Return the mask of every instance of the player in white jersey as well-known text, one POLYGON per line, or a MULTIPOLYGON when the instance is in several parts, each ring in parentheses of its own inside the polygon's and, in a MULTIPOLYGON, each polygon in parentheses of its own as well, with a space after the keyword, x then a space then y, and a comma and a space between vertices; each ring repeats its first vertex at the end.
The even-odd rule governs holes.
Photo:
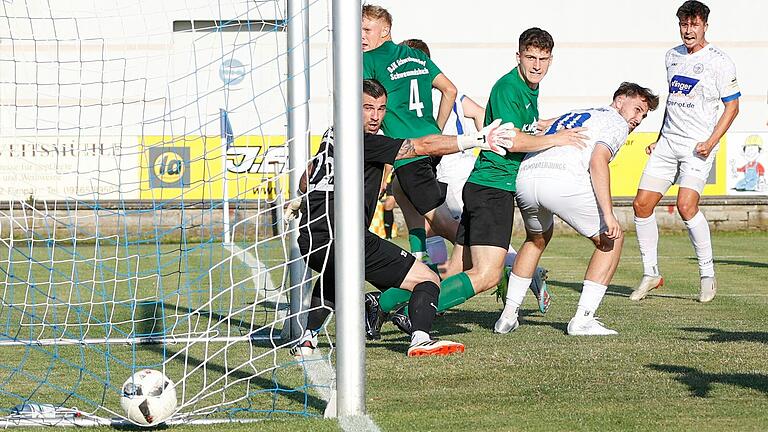
MULTIPOLYGON (((474 167, 476 158, 473 152, 466 151, 442 157, 436 169, 436 177, 438 181, 447 185, 446 204, 455 220, 459 220, 463 208, 462 193, 463 185, 474 167)), ((463 93, 458 92, 451 112, 443 129, 444 133, 449 133, 457 135, 465 135, 481 129, 485 114, 485 109, 463 93)), ((433 92, 433 101, 441 97, 433 92)))
MULTIPOLYGON (((463 206, 462 193, 463 187, 473 168, 476 160, 474 153, 467 151, 442 157, 436 168, 436 179, 446 187, 446 199, 445 203, 454 219, 458 221, 461 217, 463 206)), ((481 129, 485 113, 484 108, 459 91, 443 130, 456 135, 465 135, 481 129)), ((445 263, 448 258, 448 253, 445 240, 441 237, 433 233, 430 228, 427 232, 426 248, 431 262, 437 264, 445 263)), ((439 100, 440 95, 433 92, 433 107, 435 100, 439 100)))
POLYGON ((663 124, 658 139, 645 150, 650 156, 643 173, 633 205, 634 217, 644 274, 639 284, 630 296, 630 300, 641 300, 653 289, 660 287, 664 282, 659 271, 657 257, 658 231, 654 210, 663 195, 677 178, 680 187, 677 198, 678 211, 687 228, 698 259, 700 278, 699 302, 710 302, 717 292, 710 233, 707 221, 699 209, 700 197, 712 167, 720 140, 738 114, 740 94, 734 64, 724 52, 705 40, 709 8, 699 1, 687 1, 676 11, 683 44, 667 51, 666 63, 669 92, 663 124), (723 113, 718 116, 721 101, 724 105, 723 113))
POLYGON ((553 148, 528 154, 521 164, 516 183, 516 201, 525 222, 526 239, 516 258, 510 280, 505 307, 494 327, 496 333, 507 333, 519 327, 518 312, 537 264, 553 233, 555 214, 579 233, 593 241, 595 249, 585 275, 582 291, 576 313, 567 326, 568 335, 610 335, 616 332, 603 326, 595 317, 594 313, 600 304, 619 262, 623 240, 623 232, 613 212, 611 197, 609 164, 626 140, 628 134, 646 117, 647 113, 658 106, 658 97, 650 90, 633 83, 624 82, 615 93, 611 106, 572 111, 556 119, 545 133, 552 134, 563 128, 587 127, 587 148, 553 148))

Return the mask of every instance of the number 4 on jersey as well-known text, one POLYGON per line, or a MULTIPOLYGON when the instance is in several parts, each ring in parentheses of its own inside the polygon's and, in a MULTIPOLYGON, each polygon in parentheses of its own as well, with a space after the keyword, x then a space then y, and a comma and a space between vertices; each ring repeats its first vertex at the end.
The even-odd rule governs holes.
POLYGON ((419 89, 417 79, 411 79, 410 84, 409 110, 415 110, 418 117, 423 117, 423 112, 424 104, 420 100, 419 93, 419 89))

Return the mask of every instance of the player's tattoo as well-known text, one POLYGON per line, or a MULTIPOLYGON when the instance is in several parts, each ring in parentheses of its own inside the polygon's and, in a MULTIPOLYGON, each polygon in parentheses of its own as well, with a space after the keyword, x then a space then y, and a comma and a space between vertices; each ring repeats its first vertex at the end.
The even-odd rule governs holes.
POLYGON ((402 159, 416 157, 417 155, 414 145, 410 139, 406 139, 401 146, 395 159, 402 159))

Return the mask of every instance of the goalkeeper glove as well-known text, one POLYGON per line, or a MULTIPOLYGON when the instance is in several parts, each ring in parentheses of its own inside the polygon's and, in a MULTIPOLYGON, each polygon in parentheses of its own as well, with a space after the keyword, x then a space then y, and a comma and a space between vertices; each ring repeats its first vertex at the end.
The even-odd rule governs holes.
POLYGON ((506 149, 513 147, 513 139, 516 134, 512 123, 507 123, 501 124, 501 119, 495 119, 492 123, 485 127, 480 131, 468 136, 457 136, 458 148, 462 151, 473 148, 479 148, 485 150, 490 150, 502 156, 506 154, 506 149))
POLYGON ((284 214, 284 220, 288 223, 298 218, 300 212, 299 212, 301 205, 301 199, 296 199, 290 202, 286 207, 284 214))

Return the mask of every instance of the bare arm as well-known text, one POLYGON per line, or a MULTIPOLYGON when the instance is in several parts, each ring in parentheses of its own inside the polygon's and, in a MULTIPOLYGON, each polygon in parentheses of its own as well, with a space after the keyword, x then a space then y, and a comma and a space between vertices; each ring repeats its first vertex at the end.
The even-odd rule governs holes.
POLYGON ((667 115, 667 110, 665 107, 665 111, 662 119, 661 126, 659 132, 655 141, 654 141, 646 147, 645 151, 647 155, 650 155, 656 147, 657 143, 661 137, 661 131, 663 130, 667 115))
POLYGON ((557 117, 553 118, 547 119, 539 119, 537 123, 537 134, 544 134, 557 119, 557 117))
POLYGON ((704 158, 708 157, 712 150, 718 143, 729 128, 739 112, 739 99, 735 99, 728 102, 724 103, 724 110, 717 123, 711 135, 707 140, 696 145, 696 153, 700 156, 704 158))
POLYGON ((587 131, 587 128, 583 128, 563 129, 554 134, 535 136, 522 133, 515 135, 513 148, 509 151, 524 153, 543 150, 551 147, 571 145, 581 148, 585 147, 583 141, 589 138, 580 132, 587 131))
POLYGON ((485 108, 481 106, 466 95, 461 101, 462 107, 466 118, 471 118, 473 121, 475 126, 478 131, 482 129, 485 115, 485 108))
POLYGON ((501 155, 505 155, 507 150, 514 145, 514 138, 522 133, 514 128, 512 123, 501 124, 501 119, 497 119, 479 131, 470 135, 451 136, 445 135, 430 135, 403 141, 394 160, 426 155, 433 156, 440 156, 454 153, 474 148, 489 150, 501 155))
POLYGON ((458 152, 459 148, 456 136, 440 135, 429 135, 424 137, 405 140, 401 146, 395 160, 411 158, 419 156, 441 156, 458 152))
POLYGON ((442 73, 438 74, 432 82, 433 87, 440 91, 442 95, 436 120, 438 126, 442 131, 452 110, 457 94, 457 89, 451 81, 442 73))
POLYGON ((621 233, 621 228, 613 212, 610 184, 610 175, 609 164, 611 156, 610 150, 603 145, 597 144, 593 150, 590 161, 590 175, 594 192, 599 206, 608 229, 606 233, 608 238, 615 239, 619 237, 621 233))

